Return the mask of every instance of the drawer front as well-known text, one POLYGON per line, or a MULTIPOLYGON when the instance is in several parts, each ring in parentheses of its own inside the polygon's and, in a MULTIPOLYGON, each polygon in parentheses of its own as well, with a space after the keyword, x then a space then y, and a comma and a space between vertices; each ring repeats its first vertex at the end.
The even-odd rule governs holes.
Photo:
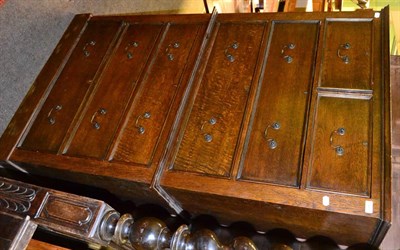
POLYGON ((313 77, 316 49, 319 27, 319 23, 292 23, 275 23, 272 30, 266 67, 264 72, 262 85, 258 91, 258 99, 254 108, 244 151, 241 162, 241 171, 238 176, 243 179, 276 184, 294 186, 299 184, 305 128, 305 116, 307 112, 313 77))
POLYGON ((371 20, 359 21, 338 21, 333 19, 326 22, 324 41, 323 57, 322 72, 319 86, 323 87, 361 89, 371 89, 372 59, 373 24, 371 20))
POLYGON ((265 24, 253 24, 221 23, 218 28, 218 32, 197 93, 183 136, 175 161, 172 168, 176 170, 219 176, 229 176, 233 157, 246 104, 250 87, 252 83, 257 62, 258 53, 265 24))
POLYGON ((310 162, 307 179, 307 187, 313 189, 326 190, 334 192, 345 193, 364 196, 368 196, 370 192, 371 164, 370 162, 371 122, 372 99, 362 99, 342 98, 319 95, 318 100, 315 122, 310 140, 312 141, 310 162))
POLYGON ((184 87, 182 81, 182 75, 187 66, 189 55, 192 50, 197 51, 194 47, 195 41, 200 32, 201 24, 170 24, 163 35, 165 36, 159 45, 157 53, 151 60, 150 65, 144 74, 144 78, 138 87, 131 107, 128 114, 128 118, 117 141, 109 159, 113 161, 132 163, 143 165, 150 165, 161 133, 163 129, 174 98, 179 88, 184 87))
POLYGON ((126 107, 129 99, 140 77, 144 70, 145 66, 162 28, 162 25, 140 24, 135 25, 130 25, 125 31, 118 45, 102 75, 95 93, 67 151, 67 155, 95 157, 103 159, 106 155, 126 107))
POLYGON ((24 149, 47 152, 57 152, 72 122, 81 103, 87 92, 110 45, 117 33, 120 27, 120 22, 90 21, 89 22, 77 45, 65 66, 42 107, 21 146, 24 149))

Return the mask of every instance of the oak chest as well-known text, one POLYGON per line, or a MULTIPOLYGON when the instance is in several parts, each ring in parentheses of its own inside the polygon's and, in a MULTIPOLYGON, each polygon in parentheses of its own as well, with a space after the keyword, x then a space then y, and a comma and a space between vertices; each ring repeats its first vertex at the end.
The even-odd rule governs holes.
POLYGON ((379 244, 390 225, 391 198, 390 177, 390 105, 388 39, 388 9, 378 12, 368 10, 345 13, 228 14, 198 15, 116 16, 77 15, 72 22, 32 87, 0 140, 0 159, 4 165, 28 172, 105 188, 125 198, 162 204, 178 215, 184 211, 193 215, 205 213, 213 215, 224 225, 237 221, 249 221, 259 232, 281 227, 288 229, 301 239, 323 234, 344 245, 365 242, 379 244))

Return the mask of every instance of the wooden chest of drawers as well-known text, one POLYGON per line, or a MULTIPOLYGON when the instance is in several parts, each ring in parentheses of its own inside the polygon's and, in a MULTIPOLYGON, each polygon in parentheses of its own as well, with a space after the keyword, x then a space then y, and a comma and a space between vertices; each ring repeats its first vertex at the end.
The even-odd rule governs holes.
POLYGON ((390 225, 391 200, 390 177, 391 144, 388 40, 388 9, 379 12, 361 11, 350 13, 254 14, 128 16, 103 16, 77 15, 72 22, 24 100, 0 141, 0 157, 2 164, 32 173, 74 181, 108 189, 121 197, 164 204, 177 214, 186 211, 193 215, 205 213, 211 214, 224 224, 240 221, 250 222, 257 230, 265 231, 275 228, 286 228, 302 239, 323 234, 342 244, 368 243, 379 244, 390 225))

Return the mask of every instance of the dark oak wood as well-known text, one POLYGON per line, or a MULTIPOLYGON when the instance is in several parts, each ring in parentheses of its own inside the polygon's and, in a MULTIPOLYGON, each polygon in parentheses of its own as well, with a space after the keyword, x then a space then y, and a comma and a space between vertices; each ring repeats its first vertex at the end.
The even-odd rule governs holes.
POLYGON ((93 157, 101 159, 105 158, 117 128, 127 107, 128 102, 133 90, 137 85, 153 48, 162 28, 160 24, 139 25, 130 25, 124 29, 124 33, 117 45, 110 60, 99 81, 98 85, 82 120, 69 146, 63 149, 67 155, 93 157), (100 109, 104 109, 106 113, 103 116, 100 109), (100 128, 97 129, 96 122, 100 128), (119 67, 114 67, 114 65, 119 65, 119 67), (95 143, 96 147, 91 146, 95 143))
POLYGON ((36 151, 57 153, 59 151, 68 129, 76 114, 81 105, 81 103, 90 87, 106 54, 120 27, 120 23, 116 22, 92 21, 88 23, 86 28, 74 50, 52 89, 21 145, 21 148, 36 151))
POLYGON ((71 248, 67 248, 58 246, 41 241, 33 239, 29 242, 29 244, 26 249, 29 250, 67 250, 71 248))
POLYGON ((215 29, 217 33, 210 57, 196 97, 190 114, 179 150, 174 163, 170 168, 174 170, 201 173, 219 176, 229 176, 232 168, 232 162, 241 122, 246 105, 248 93, 253 80, 253 75, 259 53, 257 49, 260 45, 265 24, 251 23, 218 23, 215 29))
MULTIPOLYGON (((209 193, 190 192, 182 189, 180 190, 167 189, 167 191, 173 194, 190 211, 195 215, 202 214, 211 210, 213 215, 218 218, 218 222, 225 225, 229 225, 234 221, 244 221, 248 222, 261 232, 265 232, 275 228, 290 227, 290 231, 297 237, 302 238, 308 238, 317 235, 328 235, 339 243, 356 244, 351 242, 367 242, 372 240, 373 236, 370 232, 376 230, 381 222, 377 218, 352 215, 347 213, 339 213, 329 212, 314 208, 306 209, 297 206, 283 205, 270 202, 268 203, 260 203, 254 199, 250 200, 243 199, 230 196, 219 196, 209 193), (199 206, 198 200, 204 206, 199 206), (290 225, 284 225, 288 222, 290 225), (284 213, 284 218, 281 217, 284 213)), ((228 185, 224 185, 220 188, 231 189, 236 189, 228 185)), ((249 190, 246 192, 263 192, 259 190, 249 190)), ((346 204, 342 203, 343 206, 351 206, 350 202, 346 204)), ((282 195, 286 195, 288 201, 293 198, 285 194, 282 195)), ((245 191, 243 190, 238 190, 237 193, 245 191)))
POLYGON ((154 153, 154 149, 159 141, 160 134, 164 127, 168 113, 178 90, 185 87, 185 83, 182 83, 182 75, 187 67, 189 55, 191 50, 195 50, 194 46, 197 37, 201 29, 201 25, 179 24, 172 24, 167 26, 162 38, 161 43, 157 49, 157 54, 152 61, 141 86, 136 94, 134 101, 128 115, 128 119, 123 128, 123 131, 117 139, 115 147, 110 158, 112 161, 127 162, 131 162, 147 166, 151 164, 154 153))
POLYGON ((369 197, 370 191, 370 181, 371 175, 369 159, 370 139, 371 115, 370 111, 371 103, 370 99, 359 99, 327 97, 321 96, 318 99, 316 116, 311 137, 312 142, 311 161, 308 169, 307 178, 307 188, 329 190, 336 192, 347 193, 369 197), (340 128, 345 130, 343 136, 337 132, 340 128), (343 155, 338 153, 339 147, 343 149, 343 155))
MULTIPOLYGON (((63 52, 63 58, 52 56, 34 88, 40 89, 28 95, 0 142, 1 164, 34 173, 105 188, 124 198, 169 205, 176 213, 187 212, 193 215, 210 213, 225 225, 240 220, 252 223, 256 230, 265 231, 278 227, 288 228, 298 237, 308 238, 318 234, 330 237, 342 244, 369 243, 378 245, 389 227, 391 218, 390 177, 390 92, 388 76, 387 20, 388 14, 386 9, 381 12, 369 10, 345 13, 236 14, 212 15, 100 16, 73 19, 80 27, 63 52)), ((71 207, 60 198, 54 200, 50 198, 51 208, 75 210, 80 206, 71 207)), ((55 210, 48 210, 44 219, 50 222, 55 210)))
MULTIPOLYGON (((10 179, 0 178, 0 222, 2 226, 0 230, 0 245, 5 249, 24 249, 28 245, 27 249, 81 249, 106 247, 112 249, 181 249, 177 246, 193 249, 198 249, 205 245, 209 248, 216 245, 228 249, 268 249, 275 250, 288 248, 298 250, 303 249, 312 250, 321 249, 340 250, 339 246, 331 239, 321 236, 315 236, 301 241, 297 240, 289 230, 275 228, 264 233, 258 232, 249 224, 245 222, 235 222, 228 227, 219 225, 218 221, 210 215, 200 215, 190 221, 190 228, 177 217, 173 217, 163 208, 148 204, 137 207, 132 203, 120 207, 120 202, 114 200, 114 204, 124 210, 128 208, 134 213, 121 215, 101 201, 56 190, 20 182, 10 179), (21 214, 21 208, 25 209, 28 213, 38 215, 30 219, 21 214), (17 202, 10 206, 5 200, 11 201, 11 199, 17 202), (29 240, 38 225, 39 230, 33 235, 34 239, 29 240), (78 234, 71 232, 72 226, 77 230, 78 234), (88 224, 93 224, 88 234, 88 224), (31 206, 25 206, 29 200, 31 206), (37 195, 43 192, 47 195, 37 195), (100 204, 100 211, 96 211, 100 204)), ((363 249, 376 249, 365 244, 363 249)), ((348 249, 361 249, 354 245, 348 249)), ((61 182, 68 186, 74 183, 61 182)), ((16 174, 15 177, 25 178, 16 174)))
MULTIPOLYGON (((388 120, 379 108, 390 103, 390 97, 382 92, 387 83, 383 81, 382 63, 387 66, 383 58, 381 29, 384 21, 372 12, 358 12, 352 17, 343 12, 332 17, 328 14, 312 15, 306 20, 299 15, 287 15, 291 22, 287 27, 296 27, 296 23, 303 23, 303 27, 310 27, 297 42, 300 46, 307 46, 308 58, 303 50, 299 49, 301 60, 312 65, 296 74, 305 78, 294 78, 296 71, 296 49, 283 48, 291 41, 285 41, 285 33, 281 31, 279 38, 286 42, 277 48, 272 37, 267 43, 265 58, 284 58, 286 54, 294 58, 284 72, 274 71, 283 67, 276 63, 268 68, 269 61, 261 60, 260 64, 266 63, 266 67, 262 69, 263 78, 253 84, 243 119, 240 123, 241 128, 236 146, 231 168, 224 168, 219 176, 228 178, 216 178, 209 174, 220 169, 225 163, 208 166, 207 170, 192 167, 189 172, 175 171, 176 164, 180 162, 180 155, 172 149, 160 181, 160 188, 173 196, 185 210, 195 214, 212 212, 222 223, 229 224, 233 218, 250 222, 259 230, 266 230, 279 224, 292 230, 298 235, 305 237, 319 233, 333 238, 342 244, 353 244, 357 242, 369 242, 378 245, 389 226, 390 216, 382 215, 383 209, 390 210, 390 204, 380 203, 388 190, 382 186, 390 176, 386 171, 390 167, 384 163, 379 152, 386 152, 382 143, 382 131, 389 131, 381 125, 388 120), (355 39, 350 41, 361 45, 348 55, 354 61, 344 62, 342 50, 338 53, 342 40, 355 39), (281 109, 283 119, 278 129, 271 129, 278 118, 260 122, 263 126, 256 123, 260 116, 278 115, 281 109), (300 88, 302 96, 308 90, 310 99, 303 97, 303 106, 291 112, 290 108, 300 88), (261 147, 271 150, 266 144, 265 131, 268 125, 267 142, 274 138, 278 144, 270 156, 262 151, 261 147), (297 138, 292 125, 286 135, 280 135, 286 118, 298 126, 297 138), (355 27, 359 26, 372 34, 358 42, 355 27), (350 132, 342 136, 332 132, 342 127, 338 124, 346 124, 350 132), (345 154, 339 157, 334 150, 339 144, 345 148, 345 154), (298 153, 281 153, 280 144, 287 150, 297 147, 298 153), (279 89, 280 79, 288 79, 288 87, 279 89), (332 225, 342 230, 331 230, 325 223, 332 225), (304 89, 295 86, 304 80, 304 89), (259 115, 251 115, 253 110, 261 110, 259 115), (259 136, 248 137, 254 130, 259 136), (277 81, 271 88, 267 81, 277 81), (312 40, 313 33, 319 40, 312 40), (351 231, 352 237, 345 236, 351 231), (316 52, 314 56, 313 45, 316 52)), ((220 156, 217 150, 210 151, 188 147, 194 159, 208 157, 211 161, 220 156)), ((268 33, 279 32, 279 26, 273 27, 274 22, 282 26, 286 21, 273 17, 268 33)), ((194 133, 183 119, 179 128, 186 134, 194 133)), ((180 151, 186 140, 178 136, 175 140, 180 151)), ((193 107, 188 104, 186 117, 193 107)), ((296 39, 294 34, 290 39, 296 39)))
POLYGON ((19 108, 14 115, 9 125, 0 138, 0 151, 1 159, 8 159, 16 144, 19 140, 33 116, 38 106, 42 105, 45 98, 48 94, 61 71, 68 60, 79 39, 82 31, 86 25, 90 15, 88 14, 82 14, 74 17, 69 26, 44 67, 34 82, 21 104, 19 108))
MULTIPOLYGON (((47 230, 65 235, 72 238, 102 245, 107 245, 107 240, 102 239, 97 231, 105 214, 113 209, 102 201, 37 186, 0 177, 0 211, 1 223, 9 223, 13 226, 2 225, 3 230, 0 233, 6 239, 11 239, 11 249, 24 249, 35 231, 38 225, 47 230), (24 243, 25 245, 17 246, 24 243)), ((10 249, 6 245, 3 249, 10 249)))
POLYGON ((319 85, 323 87, 343 88, 366 89, 370 89, 372 84, 371 79, 372 74, 371 70, 372 56, 375 48, 372 45, 374 37, 373 26, 373 18, 367 19, 351 20, 345 21, 338 19, 327 20, 325 30, 324 38, 323 59, 322 71, 320 76, 321 78, 319 85), (343 63, 346 55, 348 59, 348 63, 343 63), (349 48, 343 47, 348 42, 349 48), (343 58, 338 58, 339 54, 343 58))
MULTIPOLYGON (((16 158, 22 159, 26 157, 31 160, 19 160, 19 165, 31 172, 66 179, 108 189, 130 199, 141 197, 140 200, 157 203, 166 202, 150 186, 155 171, 165 147, 171 125, 171 120, 175 115, 178 108, 196 58, 208 18, 202 14, 192 23, 181 17, 169 16, 174 23, 162 22, 153 16, 127 23, 122 20, 110 20, 106 17, 98 19, 94 18, 91 22, 114 26, 118 23, 118 34, 115 35, 102 63, 98 67, 96 75, 83 100, 76 98, 79 108, 73 117, 64 118, 71 120, 68 131, 63 133, 62 144, 57 148, 58 153, 37 149, 25 149, 23 144, 15 153, 16 158), (147 112, 149 107, 151 115, 151 119, 137 118, 147 112), (147 128, 145 134, 140 134, 138 130, 140 124, 147 128), (56 171, 42 171, 49 166, 56 171), (172 47, 176 41, 180 44, 178 48, 172 47), (132 58, 128 59, 128 53, 132 53, 132 58), (99 176, 106 177, 99 181, 99 176), (101 125, 96 129, 95 123, 101 125), (172 52, 173 61, 169 56, 172 52), (139 61, 143 62, 140 69, 139 61), (24 164, 29 162, 34 164, 24 164)), ((75 93, 65 94, 64 98, 75 100, 75 93)), ((78 48, 76 53, 85 61, 82 48, 78 48)), ((36 132, 52 134, 48 129, 36 132)), ((50 126, 46 115, 44 126, 50 126)), ((96 46, 89 45, 89 50, 96 46)))
POLYGON ((305 117, 308 109, 313 73, 319 22, 306 23, 278 22, 272 24, 273 33, 270 35, 268 55, 263 77, 263 81, 260 85, 255 107, 253 113, 252 123, 249 128, 249 133, 243 155, 239 176, 242 179, 293 186, 298 186, 301 175, 301 167, 304 133, 306 126, 305 117), (285 56, 290 56, 294 61, 287 63, 285 56), (276 148, 270 147, 273 142, 277 144, 276 148), (287 48, 293 43, 294 49, 287 48), (279 126, 274 128, 274 124, 279 126))

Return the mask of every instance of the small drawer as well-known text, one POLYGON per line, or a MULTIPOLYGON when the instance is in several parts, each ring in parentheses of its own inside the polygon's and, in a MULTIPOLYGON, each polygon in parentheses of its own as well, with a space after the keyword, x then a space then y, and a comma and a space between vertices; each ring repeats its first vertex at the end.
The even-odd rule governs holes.
POLYGON ((322 87, 339 88, 360 89, 371 89, 373 54, 372 48, 373 34, 373 24, 371 20, 355 20, 345 21, 332 19, 326 22, 324 40, 321 76, 319 86, 322 87))

